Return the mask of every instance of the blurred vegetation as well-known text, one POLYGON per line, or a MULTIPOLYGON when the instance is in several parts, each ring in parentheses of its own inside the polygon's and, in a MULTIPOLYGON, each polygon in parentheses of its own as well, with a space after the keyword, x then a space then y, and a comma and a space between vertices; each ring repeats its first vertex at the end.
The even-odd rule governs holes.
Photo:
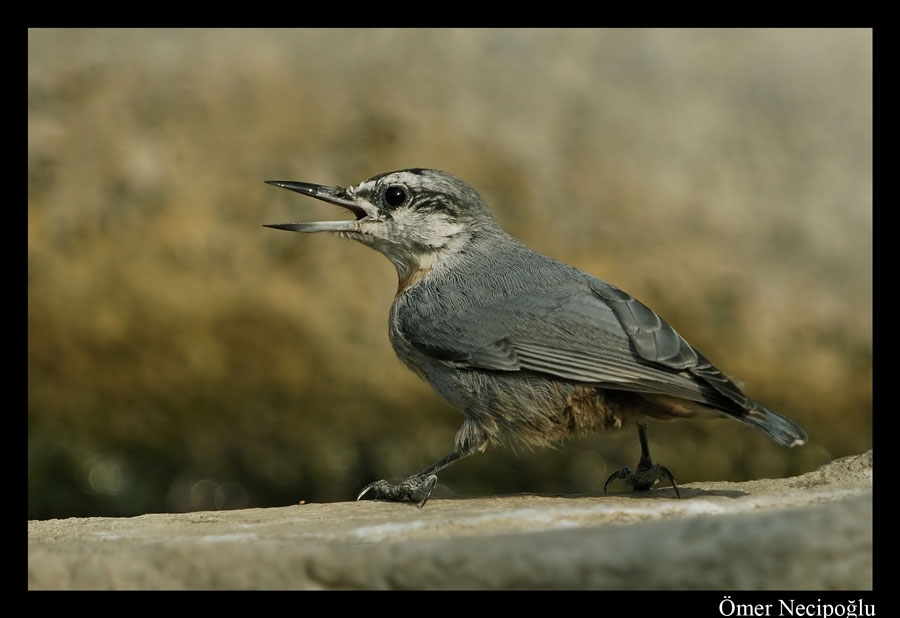
MULTIPOLYGON (((801 423, 811 436, 807 446, 787 450, 735 422, 676 423, 651 427, 653 457, 672 468, 681 483, 799 474, 832 459, 872 447, 872 34, 866 30, 177 30, 30 30, 28 37, 28 515, 37 518, 230 508, 352 499, 371 479, 404 477, 448 453, 461 418, 395 359, 385 328, 397 278, 388 260, 360 245, 330 237, 291 235, 263 228, 260 224, 331 217, 333 208, 263 184, 269 178, 349 185, 389 169, 419 166, 445 169, 465 179, 484 195, 504 226, 530 246, 610 281, 647 302, 720 367, 743 380, 749 394, 801 423)), ((598 493, 610 471, 638 460, 637 432, 582 437, 557 450, 494 449, 453 466, 441 478, 443 494, 598 493)))

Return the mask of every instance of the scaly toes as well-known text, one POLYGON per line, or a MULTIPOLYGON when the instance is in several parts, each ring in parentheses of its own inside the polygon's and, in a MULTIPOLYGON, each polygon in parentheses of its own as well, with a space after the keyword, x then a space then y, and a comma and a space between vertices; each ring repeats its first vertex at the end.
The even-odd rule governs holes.
POLYGON ((625 480, 636 491, 646 491, 650 489, 662 478, 667 479, 671 484, 678 498, 680 499, 680 492, 673 475, 667 467, 655 464, 644 466, 639 466, 637 471, 632 471, 631 467, 626 466, 613 473, 607 480, 604 486, 604 493, 606 493, 608 486, 614 479, 625 480))
POLYGON ((380 480, 367 485, 357 497, 357 501, 367 494, 371 493, 373 499, 398 502, 406 501, 415 502, 419 508, 423 507, 431 495, 437 483, 437 476, 432 474, 427 476, 414 475, 397 484, 390 483, 385 480, 380 480))

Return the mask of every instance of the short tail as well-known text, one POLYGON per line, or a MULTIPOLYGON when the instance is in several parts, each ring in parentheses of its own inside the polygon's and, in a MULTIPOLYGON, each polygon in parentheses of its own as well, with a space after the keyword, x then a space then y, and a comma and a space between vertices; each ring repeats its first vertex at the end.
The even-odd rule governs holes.
POLYGON ((752 407, 746 415, 733 417, 761 431, 780 444, 789 447, 801 445, 807 441, 808 437, 805 431, 791 420, 755 402, 752 407))
POLYGON ((714 366, 701 354, 695 351, 697 356, 697 364, 689 369, 692 374, 714 390, 718 400, 715 404, 711 399, 706 399, 707 404, 744 423, 761 431, 783 446, 791 447, 804 444, 808 438, 806 432, 794 422, 748 398, 734 382, 714 366))

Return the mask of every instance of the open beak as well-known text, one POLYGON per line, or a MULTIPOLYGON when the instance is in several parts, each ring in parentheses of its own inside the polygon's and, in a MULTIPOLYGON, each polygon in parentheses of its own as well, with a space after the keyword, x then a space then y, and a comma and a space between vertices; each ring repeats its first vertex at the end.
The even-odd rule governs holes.
POLYGON ((377 210, 367 201, 353 197, 345 188, 327 186, 295 181, 265 181, 266 183, 280 187, 346 208, 354 214, 356 220, 306 222, 302 223, 268 224, 263 226, 278 229, 299 232, 339 232, 358 231, 359 227, 357 222, 367 217, 377 218, 377 210))

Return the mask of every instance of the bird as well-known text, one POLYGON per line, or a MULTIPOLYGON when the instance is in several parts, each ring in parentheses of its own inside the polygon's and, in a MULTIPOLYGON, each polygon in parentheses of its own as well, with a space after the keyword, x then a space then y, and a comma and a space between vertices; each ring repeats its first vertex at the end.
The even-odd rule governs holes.
POLYGON ((650 420, 731 418, 760 431, 786 448, 806 443, 808 434, 795 422, 749 398, 732 378, 728 377, 646 305, 615 286, 577 268, 534 251, 503 230, 480 195, 469 184, 446 172, 423 167, 380 173, 356 185, 337 187, 297 181, 264 181, 269 184, 345 208, 352 219, 264 225, 279 230, 308 233, 330 232, 359 242, 383 254, 396 268, 399 283, 389 316, 389 338, 398 358, 464 416, 450 452, 433 464, 396 483, 382 479, 366 485, 357 497, 425 505, 436 486, 439 472, 459 460, 497 444, 516 442, 534 446, 554 446, 575 435, 637 426, 642 453, 635 469, 625 465, 607 478, 604 494, 613 480, 623 480, 636 491, 646 491, 666 479, 681 498, 673 473, 666 466, 652 462, 646 429, 650 420))

